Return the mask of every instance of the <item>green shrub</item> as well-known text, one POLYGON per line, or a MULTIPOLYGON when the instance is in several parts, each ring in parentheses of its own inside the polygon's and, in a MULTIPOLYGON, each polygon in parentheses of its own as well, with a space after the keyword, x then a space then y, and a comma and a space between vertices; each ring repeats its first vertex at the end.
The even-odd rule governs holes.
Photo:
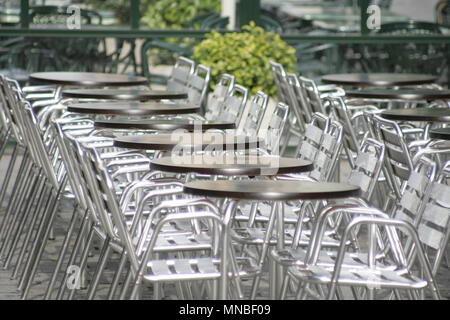
POLYGON ((188 27, 193 18, 199 15, 211 12, 220 12, 220 0, 180 0, 176 1, 170 0, 152 0, 150 4, 147 7, 146 11, 142 13, 142 23, 149 28, 157 29, 174 28, 179 29, 188 27))
POLYGON ((206 39, 201 42, 194 47, 194 53, 192 57, 196 62, 210 67, 212 75, 212 85, 213 87, 223 73, 228 73, 234 75, 237 83, 249 88, 254 95, 260 89, 273 97, 276 93, 276 89, 270 68, 269 61, 272 60, 282 64, 289 71, 295 70, 296 61, 295 49, 282 40, 279 35, 265 30, 251 22, 250 25, 243 27, 244 32, 240 33, 231 33, 221 34, 215 31, 207 34, 206 39))
MULTIPOLYGON (((121 24, 129 24, 130 12, 130 0, 86 0, 82 3, 89 5, 94 10, 109 10, 114 11, 115 16, 121 24)), ((141 0, 141 10, 147 6, 149 1, 150 2, 155 0, 141 0)))
MULTIPOLYGON (((180 0, 176 1, 170 0, 140 0, 141 23, 148 28, 157 29, 174 28, 178 29, 187 27, 192 19, 198 15, 215 11, 220 12, 220 0, 180 0)), ((117 19, 122 23, 128 23, 130 14, 130 0, 86 0, 82 3, 89 5, 93 8, 99 10, 113 10, 117 19)))

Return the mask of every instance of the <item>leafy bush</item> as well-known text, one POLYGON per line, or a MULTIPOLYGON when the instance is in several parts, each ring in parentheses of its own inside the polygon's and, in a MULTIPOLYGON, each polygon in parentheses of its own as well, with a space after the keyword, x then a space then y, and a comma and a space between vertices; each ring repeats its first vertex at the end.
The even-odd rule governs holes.
POLYGON ((272 96, 276 95, 276 89, 270 68, 269 61, 272 60, 282 64, 286 70, 290 71, 294 70, 296 63, 295 49, 282 40, 279 35, 265 30, 251 22, 250 25, 243 27, 244 32, 240 33, 228 33, 224 34, 214 31, 206 35, 206 39, 194 46, 194 53, 192 57, 196 62, 210 67, 212 75, 212 85, 214 85, 222 74, 227 73, 234 75, 236 78, 236 82, 250 89, 253 94, 261 90, 272 96))
MULTIPOLYGON (((188 26, 191 20, 198 15, 215 11, 220 12, 220 0, 180 0, 176 1, 170 0, 140 0, 141 21, 146 27, 154 29, 175 28, 179 29, 188 26)), ((89 5, 94 9, 101 10, 113 10, 116 16, 121 23, 128 23, 130 14, 130 0, 84 0, 83 3, 89 5)))
MULTIPOLYGON (((82 3, 89 5, 94 10, 110 10, 114 11, 116 17, 120 23, 125 24, 129 24, 130 12, 130 0, 86 0, 82 3)), ((155 0, 141 0, 141 10, 146 9, 147 4, 155 0)))
POLYGON ((179 29, 188 27, 192 19, 197 16, 203 14, 216 11, 216 12, 220 11, 220 0, 181 0, 177 1, 169 0, 152 0, 145 11, 142 16, 142 21, 147 27, 157 29, 172 28, 179 29))

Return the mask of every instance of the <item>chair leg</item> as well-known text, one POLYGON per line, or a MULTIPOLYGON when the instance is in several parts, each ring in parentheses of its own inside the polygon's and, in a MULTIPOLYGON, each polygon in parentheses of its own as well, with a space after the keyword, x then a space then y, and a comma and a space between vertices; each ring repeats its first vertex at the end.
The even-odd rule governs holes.
MULTIPOLYGON (((46 300, 50 299, 52 294, 55 283, 56 283, 57 277, 62 265, 71 239, 76 225, 77 217, 78 205, 75 206, 70 223, 59 254, 56 264, 55 268, 52 275, 44 297, 45 301, 46 300)), ((85 214, 87 216, 87 210, 85 214)))
MULTIPOLYGON (((80 270, 80 274, 85 271, 89 254, 89 250, 93 240, 94 232, 94 224, 92 224, 87 238, 86 241, 85 248, 84 248, 81 256, 81 260, 79 266, 80 270)), ((68 298, 69 300, 73 300, 75 293, 76 289, 74 289, 69 292, 69 296, 68 298)))
MULTIPOLYGON (((86 212, 80 227, 80 230, 75 241, 73 250, 69 258, 67 265, 69 267, 75 264, 76 257, 79 250, 82 244, 82 239, 86 232, 90 226, 89 222, 90 222, 89 216, 87 214, 87 210, 86 212)), ((67 272, 65 272, 58 291, 56 299, 60 300, 63 298, 67 282, 69 276, 67 272)))
POLYGON ((35 227, 39 222, 39 217, 43 217, 43 212, 44 214, 46 207, 45 202, 48 201, 49 195, 51 191, 49 186, 44 184, 44 189, 39 199, 37 207, 35 211, 32 215, 32 220, 27 227, 26 236, 22 243, 22 247, 19 254, 18 258, 17 258, 12 277, 14 280, 18 275, 24 259, 35 227))
POLYGON ((102 274, 103 272, 111 252, 110 242, 110 238, 108 237, 107 237, 104 242, 99 258, 96 271, 95 270, 94 275, 88 291, 88 300, 93 300, 102 274))
POLYGON ((126 256, 123 250, 122 252, 118 267, 116 271, 110 288, 108 294, 107 299, 109 300, 113 300, 114 298, 115 293, 117 289, 119 282, 121 276, 126 263, 126 256))
POLYGON ((51 214, 49 217, 44 233, 43 237, 41 239, 41 243, 39 248, 35 259, 31 269, 29 277, 24 289, 22 299, 26 299, 28 293, 33 281, 39 264, 46 246, 47 241, 55 219, 58 207, 59 193, 55 198, 54 203, 52 207, 51 214))
POLYGON ((25 206, 33 201, 35 195, 36 195, 33 191, 34 186, 37 182, 37 176, 34 174, 29 184, 25 188, 23 194, 18 198, 17 203, 18 201, 18 206, 13 206, 15 213, 11 215, 13 216, 6 230, 6 234, 1 247, 0 248, 0 256, 3 257, 8 249, 8 244, 12 236, 17 234, 13 231, 21 226, 19 224, 26 215, 25 206), (25 201, 28 197, 29 201, 25 201))
MULTIPOLYGON (((16 178, 17 180, 13 187, 11 199, 9 201, 6 211, 6 213, 2 221, 2 224, 0 228, 0 242, 3 239, 6 231, 10 225, 11 221, 14 217, 14 208, 16 204, 18 197, 22 195, 20 190, 27 180, 27 176, 32 167, 31 163, 27 163, 26 168, 25 166, 22 174, 16 178)), ((24 163, 22 160, 22 164, 24 163)))
MULTIPOLYGON (((7 192, 8 186, 9 186, 13 171, 13 167, 15 166, 19 151, 19 148, 16 143, 13 152, 9 161, 9 163, 8 167, 6 171, 6 174, 4 178, 2 187, 0 191, 0 208, 2 205, 7 192)), ((20 169, 17 174, 18 176, 20 172, 20 169)))
POLYGON ((56 208, 57 203, 57 199, 55 195, 51 193, 50 198, 48 202, 46 207, 45 207, 43 215, 39 223, 38 229, 32 242, 32 247, 29 253, 28 258, 23 271, 21 278, 19 282, 19 290, 22 290, 29 277, 33 264, 35 260, 37 251, 41 242, 42 236, 45 231, 45 227, 49 220, 49 218, 52 214, 52 213, 56 208))
MULTIPOLYGON (((13 240, 8 252, 5 264, 4 265, 4 269, 8 269, 21 236, 24 230, 27 223, 26 223, 29 219, 31 215, 29 214, 36 199, 39 199, 39 195, 43 190, 44 186, 44 182, 45 181, 41 180, 38 185, 36 189, 38 190, 32 198, 28 203, 24 213, 22 216, 21 221, 20 220, 18 228, 15 232, 13 240)), ((31 219, 32 221, 32 216, 31 219)))
MULTIPOLYGON (((258 264, 259 269, 262 270, 269 246, 271 235, 272 237, 272 231, 275 225, 276 209, 277 206, 273 205, 271 209, 270 217, 268 223, 263 246, 262 246, 260 258, 258 264)), ((254 280, 253 281, 251 292, 251 299, 253 300, 255 299, 261 278, 261 273, 257 274, 259 275, 256 275, 254 280)))

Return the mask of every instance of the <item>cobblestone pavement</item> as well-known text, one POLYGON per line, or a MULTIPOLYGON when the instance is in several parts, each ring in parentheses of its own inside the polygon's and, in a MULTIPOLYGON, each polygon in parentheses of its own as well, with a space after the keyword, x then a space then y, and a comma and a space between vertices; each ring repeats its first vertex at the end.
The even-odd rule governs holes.
MULTIPOLYGON (((51 275, 69 223, 73 206, 73 202, 67 200, 60 206, 56 221, 56 226, 54 230, 54 239, 49 240, 43 258, 42 262, 39 266, 37 275, 29 293, 28 299, 38 300, 43 298, 51 275)), ((2 269, 3 260, 0 266, 0 299, 7 300, 20 299, 20 294, 17 289, 18 279, 11 279, 12 267, 6 270, 2 269)), ((112 281, 119 257, 116 253, 106 267, 106 271, 101 280, 95 299, 104 299, 108 296, 109 285, 112 281)), ((440 288, 443 298, 450 299, 450 269, 444 264, 436 278, 440 288)), ((91 256, 88 261, 87 274, 92 274, 95 269, 101 245, 100 243, 95 243, 91 256)), ((263 299, 268 296, 268 290, 267 279, 263 278, 261 294, 259 298, 263 299)), ((165 292, 165 299, 169 299, 174 298, 175 289, 170 287, 165 292)), ((86 296, 86 290, 78 290, 75 299, 84 299, 86 296)), ((151 298, 152 292, 151 288, 146 288, 143 294, 143 298, 151 298)), ((247 294, 250 289, 250 281, 244 283, 244 289, 247 294)), ((0 212, 0 222, 5 211, 4 207, 0 212)), ((17 256, 16 254, 11 262, 14 267, 17 256)), ((0 166, 0 171, 3 175, 6 169, 0 166)), ((52 297, 55 297, 56 293, 55 291, 52 297)), ((58 285, 61 278, 60 274, 58 285)), ((66 290, 67 295, 69 290, 66 290)))

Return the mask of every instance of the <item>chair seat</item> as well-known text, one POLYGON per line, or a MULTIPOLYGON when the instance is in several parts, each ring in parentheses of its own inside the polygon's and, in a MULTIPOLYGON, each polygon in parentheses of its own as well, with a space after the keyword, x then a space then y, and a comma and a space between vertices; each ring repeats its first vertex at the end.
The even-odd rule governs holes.
MULTIPOLYGON (((428 282, 402 270, 395 270, 358 268, 348 267, 343 266, 340 273, 337 283, 340 285, 351 285, 371 287, 375 289, 388 288, 411 289, 422 289, 428 285, 428 282)), ((288 273, 296 278, 300 281, 310 282, 320 284, 330 283, 333 275, 333 267, 324 267, 315 265, 306 267, 298 266, 292 266, 288 268, 288 273)))
MULTIPOLYGON (((264 243, 265 233, 266 235, 266 230, 262 228, 250 228, 247 227, 243 228, 234 228, 231 231, 231 236, 233 240, 239 243, 250 245, 260 245, 264 243)), ((341 242, 333 238, 329 235, 325 235, 322 242, 324 247, 338 247, 341 242)), ((292 245, 293 239, 295 233, 295 229, 285 229, 285 238, 284 245, 292 245)), ((307 246, 309 245, 311 233, 309 232, 302 232, 300 240, 298 244, 300 246, 307 246)), ((275 231, 269 241, 269 245, 276 245, 278 241, 275 231)))
POLYGON ((153 260, 147 263, 147 272, 144 277, 145 280, 154 282, 159 281, 172 281, 217 279, 220 277, 219 266, 220 260, 208 258, 201 258, 197 259, 182 259, 160 260, 153 260))
MULTIPOLYGON (((275 249, 271 250, 270 255, 276 262, 281 264, 285 266, 300 265, 304 265, 307 252, 307 250, 303 248, 287 248, 283 249, 275 249)), ((367 254, 361 253, 346 253, 344 257, 343 264, 345 267, 358 268, 367 268, 368 262, 367 258, 367 254)), ((324 267, 334 267, 337 256, 337 251, 320 251, 319 256, 317 261, 317 265, 324 267)), ((390 269, 394 267, 390 265, 384 265, 377 262, 377 267, 381 268, 390 269)))
MULTIPOLYGON (((143 279, 151 282, 164 281, 203 280, 218 279, 220 276, 219 268, 220 264, 220 260, 215 258, 194 258, 190 259, 151 260, 147 263, 147 272, 143 279)), ((237 258, 236 260, 239 272, 239 276, 243 278, 254 275, 260 271, 256 263, 253 259, 245 257, 246 258, 237 258)), ((228 276, 233 276, 230 272, 228 276)))
POLYGON ((168 235, 162 234, 158 237, 154 250, 157 252, 163 251, 166 252, 172 251, 201 250, 209 250, 212 248, 211 243, 211 238, 206 234, 201 233, 197 235, 191 234, 184 234, 177 233, 168 235))
MULTIPOLYGON (((271 205, 266 203, 260 203, 258 206, 258 213, 255 218, 255 222, 268 222, 270 215, 271 209, 271 205)), ((297 207, 289 206, 286 205, 284 210, 284 222, 290 224, 296 224, 298 221, 298 211, 301 210, 297 207)), ((238 213, 234 218, 237 221, 243 222, 249 220, 250 205, 239 206, 238 213)))

